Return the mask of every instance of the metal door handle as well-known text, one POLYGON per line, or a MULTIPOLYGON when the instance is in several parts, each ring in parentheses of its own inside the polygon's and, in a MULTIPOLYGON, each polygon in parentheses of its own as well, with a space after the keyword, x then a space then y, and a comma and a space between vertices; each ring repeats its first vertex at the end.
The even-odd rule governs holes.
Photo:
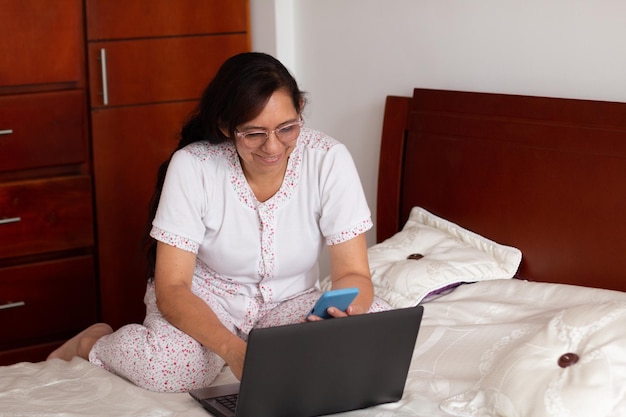
POLYGON ((11 129, 7 129, 5 130, 0 130, 0 135, 8 135, 13 134, 13 130, 11 129))
POLYGON ((101 72, 102 76, 103 100, 103 105, 108 106, 109 102, 108 93, 108 86, 107 71, 106 56, 106 52, 105 48, 101 48, 100 50, 101 72))
POLYGON ((14 217, 12 218, 8 218, 0 219, 0 225, 13 223, 20 222, 22 218, 18 217, 14 217))
POLYGON ((24 301, 21 301, 17 302, 9 302, 2 305, 0 305, 0 310, 5 310, 20 307, 25 305, 25 303, 24 301))

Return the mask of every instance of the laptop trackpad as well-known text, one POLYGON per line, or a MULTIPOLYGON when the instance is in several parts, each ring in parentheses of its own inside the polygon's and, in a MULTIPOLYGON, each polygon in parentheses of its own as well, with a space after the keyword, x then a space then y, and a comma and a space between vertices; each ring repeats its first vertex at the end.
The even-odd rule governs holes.
POLYGON ((189 392, 191 396, 198 400, 236 394, 239 392, 240 383, 238 381, 237 383, 227 384, 207 387, 194 390, 189 392))

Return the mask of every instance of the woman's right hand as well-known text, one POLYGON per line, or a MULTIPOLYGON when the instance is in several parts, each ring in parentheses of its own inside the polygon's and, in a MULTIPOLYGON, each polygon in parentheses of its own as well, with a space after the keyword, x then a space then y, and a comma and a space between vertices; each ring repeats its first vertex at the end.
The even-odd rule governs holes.
POLYGON ((242 375, 247 343, 237 336, 233 335, 233 337, 229 340, 224 359, 234 375, 238 380, 241 380, 242 375))
POLYGON ((155 277, 155 285, 157 305, 164 318, 177 328, 194 338, 209 350, 219 355, 230 367, 235 376, 240 380, 242 373, 247 343, 224 326, 207 303, 192 292, 192 279, 196 259, 196 255, 158 241, 155 277))

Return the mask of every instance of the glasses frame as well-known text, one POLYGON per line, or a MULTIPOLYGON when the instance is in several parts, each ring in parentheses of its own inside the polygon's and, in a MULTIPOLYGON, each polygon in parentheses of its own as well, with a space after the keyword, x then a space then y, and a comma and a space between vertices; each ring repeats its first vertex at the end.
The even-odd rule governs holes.
POLYGON ((240 138, 248 148, 255 148, 264 145, 273 133, 281 143, 286 144, 293 140, 298 138, 300 131, 295 138, 285 142, 286 141, 281 140, 279 132, 284 129, 296 126, 300 129, 304 126, 304 121, 301 116, 298 121, 291 122, 283 125, 272 130, 261 129, 246 131, 248 132, 242 132, 237 129, 235 131, 236 136, 240 138), (251 144, 248 142, 254 140, 247 137, 254 134, 264 134, 266 139, 260 140, 256 140, 258 143, 251 144))

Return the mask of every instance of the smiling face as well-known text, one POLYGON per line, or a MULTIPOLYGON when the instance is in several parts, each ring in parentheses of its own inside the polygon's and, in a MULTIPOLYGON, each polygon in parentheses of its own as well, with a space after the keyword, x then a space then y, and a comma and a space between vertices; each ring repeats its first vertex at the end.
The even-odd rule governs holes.
MULTIPOLYGON (((274 133, 270 133, 269 138, 258 146, 252 147, 247 146, 240 135, 235 135, 234 139, 244 173, 249 182, 253 182, 261 178, 282 178, 286 169, 288 158, 297 143, 297 138, 285 143, 281 142, 274 133)), ((291 96, 283 90, 277 90, 272 95, 259 115, 253 119, 237 127, 238 132, 244 133, 255 131, 264 131, 271 132, 298 121, 300 116, 294 106, 291 96)))

